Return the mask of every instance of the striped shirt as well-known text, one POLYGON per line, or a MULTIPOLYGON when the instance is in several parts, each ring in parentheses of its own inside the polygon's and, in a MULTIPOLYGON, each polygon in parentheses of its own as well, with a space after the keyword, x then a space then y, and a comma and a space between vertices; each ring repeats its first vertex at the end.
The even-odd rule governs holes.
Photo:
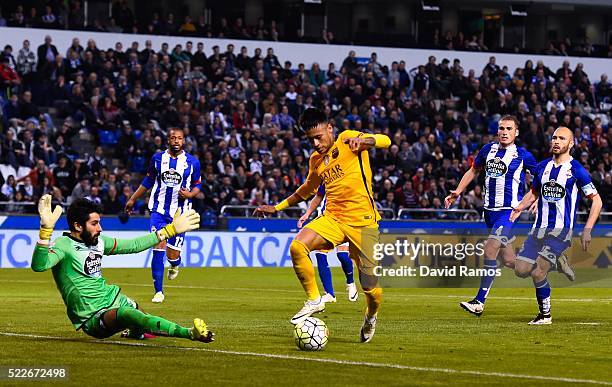
POLYGON ((557 166, 551 157, 539 163, 532 189, 535 194, 539 196, 537 216, 532 231, 536 233, 538 238, 543 238, 547 233, 565 240, 571 239, 571 233, 575 220, 577 204, 580 199, 580 189, 585 196, 591 198, 599 194, 592 182, 589 174, 581 164, 573 158, 557 166))
POLYGON ((179 192, 182 187, 190 190, 196 187, 200 189, 200 163, 198 159, 183 151, 176 158, 172 157, 168 151, 163 152, 159 152, 152 156, 147 173, 142 182, 143 186, 148 189, 152 189, 152 193, 149 199, 148 207, 151 212, 156 212, 164 215, 173 216, 179 207, 183 212, 191 208, 191 199, 183 199, 179 196, 179 192))
POLYGON ((532 154, 522 147, 518 147, 514 144, 504 148, 498 143, 491 143, 484 146, 478 153, 473 162, 473 167, 478 170, 484 169, 485 173, 484 196, 484 207, 486 210, 495 211, 515 208, 522 199, 525 193, 525 171, 529 171, 533 175, 535 175, 537 163, 532 154))

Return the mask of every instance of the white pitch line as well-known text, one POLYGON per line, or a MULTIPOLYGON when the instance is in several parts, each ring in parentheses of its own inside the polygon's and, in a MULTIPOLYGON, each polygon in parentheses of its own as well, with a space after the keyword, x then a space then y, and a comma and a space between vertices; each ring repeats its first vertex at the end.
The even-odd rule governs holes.
POLYGON ((601 325, 601 323, 597 322, 577 322, 573 324, 580 325, 593 325, 593 326, 597 325, 601 325))
MULTIPOLYGON (((223 290, 267 292, 296 293, 303 293, 303 290, 280 289, 260 288, 230 287, 217 287, 207 286, 185 285, 163 285, 167 288, 188 289, 217 290, 223 290)), ((455 295, 423 294, 400 294, 386 293, 384 297, 391 297, 422 298, 463 298, 470 297, 470 295, 455 295)), ((612 302, 612 298, 554 298, 554 302, 612 302)), ((488 299, 513 300, 527 300, 531 301, 535 299, 534 297, 519 297, 497 296, 489 296, 488 299)), ((6 280, 1 283, 46 283, 49 281, 35 280, 6 280)), ((119 283, 120 286, 151 287, 153 284, 119 283)), ((342 294, 343 292, 338 292, 342 294)))
MULTIPOLYGON (((172 349, 186 351, 196 351, 216 353, 220 354, 275 359, 308 361, 312 362, 352 366, 362 366, 425 372, 482 376, 520 379, 541 380, 554 382, 577 383, 608 385, 612 386, 612 382, 596 380, 546 376, 484 371, 466 370, 460 370, 448 368, 444 368, 413 366, 399 364, 366 362, 324 358, 314 358, 299 356, 238 351, 214 349, 197 347, 187 347, 164 345, 154 345, 142 343, 127 342, 108 340, 90 340, 85 342, 100 344, 112 344, 125 346, 167 349, 172 349)), ((1 336, 56 340, 65 341, 74 341, 74 339, 65 337, 40 335, 26 334, 10 332, 0 332, 1 336)))

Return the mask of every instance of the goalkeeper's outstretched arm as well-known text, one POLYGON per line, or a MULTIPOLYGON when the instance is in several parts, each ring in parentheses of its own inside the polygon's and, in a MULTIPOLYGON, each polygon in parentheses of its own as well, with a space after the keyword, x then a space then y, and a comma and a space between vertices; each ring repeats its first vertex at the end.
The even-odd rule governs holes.
POLYGON ((143 236, 131 239, 123 239, 101 236, 104 242, 104 254, 108 255, 137 253, 148 249, 156 245, 160 242, 168 239, 178 234, 198 229, 200 221, 200 216, 195 210, 191 209, 184 213, 178 211, 175 215, 172 223, 158 231, 147 234, 143 236))

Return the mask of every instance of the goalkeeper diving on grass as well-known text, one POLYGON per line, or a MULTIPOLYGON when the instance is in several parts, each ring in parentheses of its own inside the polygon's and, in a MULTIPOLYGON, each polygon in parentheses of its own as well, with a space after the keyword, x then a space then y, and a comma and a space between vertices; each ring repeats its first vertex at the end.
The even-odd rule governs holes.
POLYGON ((192 328, 187 328, 163 318, 145 313, 136 302, 121 293, 119 286, 107 284, 101 273, 102 255, 131 254, 143 251, 178 234, 198 228, 200 217, 193 209, 183 213, 177 212, 172 223, 159 230, 134 239, 123 239, 101 236, 102 230, 100 220, 101 207, 86 199, 77 199, 68 207, 67 216, 69 230, 51 243, 50 241, 54 227, 62 212, 62 208, 57 205, 52 212, 50 195, 43 195, 38 204, 40 219, 40 238, 35 247, 32 259, 32 269, 38 273, 51 269, 58 289, 66 306, 69 319, 77 330, 82 329, 86 334, 99 339, 106 338, 127 329, 131 338, 142 338, 145 334, 183 338, 207 343, 214 340, 214 335, 201 319, 195 318, 192 328))

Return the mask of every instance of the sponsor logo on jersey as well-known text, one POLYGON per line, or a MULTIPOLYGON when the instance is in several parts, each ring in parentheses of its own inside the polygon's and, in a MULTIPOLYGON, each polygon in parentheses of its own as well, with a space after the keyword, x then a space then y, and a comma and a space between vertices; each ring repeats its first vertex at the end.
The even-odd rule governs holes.
POLYGON ((101 277, 101 271, 102 255, 91 251, 85 260, 83 269, 86 274, 93 277, 101 277))
POLYGON ((491 159, 486 162, 485 168, 485 172, 488 177, 496 178, 502 176, 506 174, 508 168, 506 164, 502 160, 500 157, 496 157, 491 159))
POLYGON ((564 187, 556 182, 554 179, 552 179, 542 185, 541 194, 544 199, 549 202, 556 202, 564 198, 566 194, 566 191, 564 187))
POLYGON ((340 165, 336 165, 334 166, 328 170, 324 171, 320 176, 321 180, 323 180, 323 181, 326 186, 331 183, 341 178, 345 175, 343 171, 342 170, 340 165))
POLYGON ((162 173, 161 175, 161 179, 163 183, 170 187, 174 187, 180 185, 182 181, 182 176, 177 172, 173 169, 169 169, 169 170, 162 173))

